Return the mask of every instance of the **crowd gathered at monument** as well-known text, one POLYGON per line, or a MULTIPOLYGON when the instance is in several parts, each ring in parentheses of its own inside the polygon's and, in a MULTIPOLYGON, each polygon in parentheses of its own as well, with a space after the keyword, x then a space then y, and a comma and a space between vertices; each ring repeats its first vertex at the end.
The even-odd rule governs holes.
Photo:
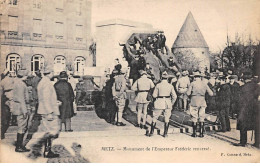
POLYGON ((128 98, 127 93, 129 91, 135 92, 136 110, 131 110, 137 113, 137 121, 135 127, 147 130, 146 136, 153 136, 159 116, 163 115, 164 119, 164 128, 163 137, 168 137, 169 122, 173 111, 179 111, 190 115, 193 129, 191 137, 204 137, 205 121, 208 121, 208 115, 212 114, 217 116, 216 123, 221 125, 219 132, 227 132, 231 131, 230 118, 237 119, 237 129, 240 130, 240 143, 235 145, 241 146, 245 146, 247 142, 247 130, 254 130, 256 126, 257 102, 259 91, 258 78, 253 76, 252 73, 246 72, 241 75, 236 75, 230 70, 226 72, 217 70, 213 72, 203 71, 189 71, 185 69, 180 69, 171 56, 168 59, 168 68, 160 72, 160 78, 156 79, 150 65, 143 56, 147 52, 151 52, 158 57, 158 51, 164 52, 165 47, 167 55, 169 50, 165 45, 166 39, 162 32, 157 35, 149 36, 143 40, 139 39, 135 36, 131 46, 132 60, 126 59, 129 63, 130 71, 122 67, 119 61, 111 72, 105 71, 101 79, 100 85, 97 85, 92 77, 83 77, 75 78, 72 72, 61 71, 58 77, 53 78, 53 70, 48 67, 29 75, 26 69, 19 69, 15 77, 11 75, 8 70, 3 71, 1 83, 1 137, 3 139, 9 125, 17 125, 17 139, 15 152, 28 152, 31 149, 26 149, 24 142, 25 138, 33 141, 31 148, 35 155, 39 155, 34 150, 40 142, 44 147, 44 157, 50 158, 59 156, 51 151, 52 140, 58 138, 59 132, 63 130, 63 124, 66 132, 73 132, 71 125, 71 118, 76 115, 77 106, 87 104, 83 101, 88 99, 88 88, 90 85, 101 92, 102 99, 101 108, 105 110, 106 118, 107 122, 117 126, 126 126, 122 119, 128 98), (38 129, 44 131, 42 137, 35 139, 31 139, 33 135, 32 129, 34 122, 37 118, 41 121, 38 129), (152 117, 152 121, 149 128, 147 124, 147 115, 152 117), (140 48, 136 48, 139 42, 140 48), (153 112, 148 115, 148 111, 153 112))

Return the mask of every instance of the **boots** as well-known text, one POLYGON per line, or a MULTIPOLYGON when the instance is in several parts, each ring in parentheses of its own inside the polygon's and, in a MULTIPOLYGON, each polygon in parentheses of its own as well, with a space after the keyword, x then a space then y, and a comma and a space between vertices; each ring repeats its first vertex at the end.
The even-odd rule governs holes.
POLYGON ((43 155, 44 155, 44 158, 55 158, 59 157, 59 154, 55 154, 55 153, 51 151, 52 142, 51 138, 47 138, 45 142, 45 147, 43 155))
POLYGON ((149 136, 149 137, 153 136, 154 131, 156 124, 157 123, 152 122, 151 126, 151 130, 149 136))
POLYGON ((204 122, 200 122, 200 133, 199 137, 204 137, 204 122))
POLYGON ((169 123, 165 123, 164 126, 164 132, 163 137, 167 137, 168 135, 167 136, 169 125, 169 123))
POLYGON ((193 130, 193 134, 190 136, 194 137, 197 137, 196 131, 197 129, 197 123, 195 122, 192 123, 193 130))
POLYGON ((24 134, 17 133, 17 141, 16 145, 15 152, 29 152, 30 150, 31 149, 27 149, 24 145, 23 147, 23 140, 24 134))

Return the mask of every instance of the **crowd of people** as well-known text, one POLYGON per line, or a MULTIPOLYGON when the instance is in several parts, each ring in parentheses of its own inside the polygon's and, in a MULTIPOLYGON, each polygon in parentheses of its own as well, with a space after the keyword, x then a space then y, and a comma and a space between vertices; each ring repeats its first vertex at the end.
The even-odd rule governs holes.
MULTIPOLYGON (((164 132, 163 136, 167 138, 170 117, 173 111, 181 111, 190 114, 193 128, 192 137, 197 137, 197 126, 199 129, 199 137, 204 137, 204 127, 207 114, 214 114, 218 116, 216 122, 221 125, 220 132, 226 132, 231 131, 230 122, 230 118, 237 119, 237 128, 240 132, 241 138, 238 146, 245 146, 247 142, 247 131, 255 129, 258 121, 259 113, 256 108, 259 94, 257 77, 253 77, 250 73, 244 73, 241 78, 229 72, 225 75, 221 72, 217 72, 204 74, 198 71, 190 73, 186 70, 172 75, 166 71, 162 72, 160 80, 153 80, 153 74, 147 62, 143 69, 138 70, 139 74, 135 81, 130 81, 126 70, 122 69, 120 64, 116 65, 111 74, 107 73, 103 85, 99 86, 93 83, 93 78, 89 78, 89 84, 96 86, 103 92, 103 100, 102 107, 106 109, 107 118, 107 122, 119 126, 125 126, 122 119, 128 97, 126 91, 129 90, 135 91, 136 95, 135 99, 136 103, 137 121, 136 127, 149 130, 146 122, 148 110, 152 111, 152 121, 150 129, 146 136, 152 136, 159 116, 164 113, 164 132)), ((43 70, 35 72, 35 75, 28 75, 27 70, 19 70, 16 77, 11 76, 6 69, 2 76, 0 85, 1 99, 1 134, 2 140, 10 124, 17 123, 17 138, 15 152, 26 152, 31 151, 25 147, 24 139, 25 135, 27 140, 35 140, 30 143, 33 155, 38 155, 34 149, 40 145, 44 145, 44 156, 49 158, 59 156, 51 151, 52 140, 58 137, 63 125, 65 126, 65 132, 73 132, 71 125, 71 118, 75 115, 76 105, 75 103, 80 104, 80 99, 87 88, 84 83, 82 78, 76 79, 71 75, 64 71, 53 81, 53 73, 52 69, 47 68, 43 70), (42 136, 36 139, 32 139, 33 135, 31 128, 33 128, 33 122, 37 119, 41 121, 38 130, 44 131, 42 136)))
POLYGON ((125 72, 120 70, 120 65, 115 67, 111 75, 108 75, 104 88, 105 100, 107 101, 105 105, 108 111, 109 117, 108 122, 119 126, 124 126, 121 120, 123 108, 125 107, 125 100, 127 99, 126 90, 132 90, 136 92, 135 102, 136 100, 137 122, 136 127, 148 129, 146 121, 147 117, 147 110, 151 109, 153 113, 151 118, 153 119, 149 133, 146 135, 152 136, 159 116, 164 112, 164 120, 165 124, 163 137, 167 137, 169 125, 169 121, 172 111, 179 111, 187 113, 191 116, 192 126, 193 128, 192 137, 204 137, 205 121, 209 119, 209 113, 217 116, 215 123, 221 125, 219 132, 227 132, 231 131, 230 122, 230 118, 237 119, 237 129, 240 130, 241 138, 239 146, 245 146, 247 142, 247 130, 254 130, 257 122, 258 113, 257 110, 257 99, 259 95, 257 77, 253 77, 252 74, 246 72, 240 77, 229 72, 225 73, 219 71, 210 73, 205 73, 197 71, 190 73, 186 70, 176 73, 176 75, 169 75, 165 70, 161 75, 161 79, 155 82, 146 70, 139 70, 139 77, 132 83, 127 79, 125 72), (197 135, 197 130, 199 130, 199 135, 197 135))

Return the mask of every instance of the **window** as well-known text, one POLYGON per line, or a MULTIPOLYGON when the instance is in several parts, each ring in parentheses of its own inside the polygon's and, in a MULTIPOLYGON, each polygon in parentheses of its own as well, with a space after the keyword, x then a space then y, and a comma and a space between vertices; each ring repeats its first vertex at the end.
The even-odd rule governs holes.
POLYGON ((34 18, 33 21, 33 39, 36 40, 41 40, 42 36, 42 19, 38 19, 34 18))
POLYGON ((57 75, 62 71, 65 71, 66 69, 66 58, 64 56, 60 55, 59 55, 55 57, 54 60, 54 74, 57 75))
POLYGON ((34 74, 35 71, 42 70, 44 66, 44 57, 41 55, 37 54, 37 55, 32 56, 31 63, 31 70, 34 74))
POLYGON ((56 40, 63 40, 64 38, 64 27, 63 22, 55 22, 55 36, 56 40))
POLYGON ((18 16, 13 16, 9 15, 8 18, 8 38, 18 38, 18 16))
POLYGON ((76 24, 75 31, 75 41, 78 42, 82 42, 83 40, 83 25, 80 24, 76 24))
POLYGON ((10 2, 7 4, 11 5, 15 5, 14 6, 18 5, 18 0, 7 0, 10 2))
POLYGON ((74 65, 74 73, 77 75, 83 75, 84 73, 85 61, 86 61, 84 57, 79 56, 75 58, 74 65))
POLYGON ((6 67, 9 71, 12 76, 16 76, 17 71, 20 69, 21 65, 21 59, 19 55, 17 54, 9 54, 7 57, 6 63, 6 67))
POLYGON ((36 9, 41 9, 42 7, 42 0, 33 0, 33 8, 36 9))

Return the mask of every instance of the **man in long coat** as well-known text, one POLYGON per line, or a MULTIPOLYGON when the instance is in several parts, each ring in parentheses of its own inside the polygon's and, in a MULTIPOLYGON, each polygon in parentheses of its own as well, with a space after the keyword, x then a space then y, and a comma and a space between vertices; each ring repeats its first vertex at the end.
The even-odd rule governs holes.
POLYGON ((71 85, 68 81, 68 76, 66 72, 64 71, 62 71, 59 76, 59 81, 55 83, 54 87, 56 91, 57 95, 57 99, 62 102, 62 103, 59 108, 60 114, 61 124, 60 122, 61 126, 60 130, 62 130, 62 123, 66 124, 65 125, 65 130, 66 132, 70 132, 74 131, 71 128, 71 118, 73 117, 74 113, 73 105, 74 97, 74 93, 71 85))
POLYGON ((248 73, 247 75, 247 73, 243 76, 246 84, 241 87, 241 94, 239 100, 239 106, 237 124, 237 130, 240 130, 240 143, 238 144, 233 144, 236 146, 245 146, 247 142, 247 131, 252 130, 254 130, 256 126, 255 125, 256 118, 255 117, 257 114, 257 106, 258 92, 257 87, 258 89, 256 82, 252 81, 251 78, 252 76, 248 73))
POLYGON ((229 114, 230 108, 231 98, 231 94, 230 85, 227 83, 226 82, 227 77, 223 76, 220 76, 220 84, 218 88, 217 89, 217 107, 219 110, 219 118, 221 125, 221 132, 231 131, 230 124, 229 114))

